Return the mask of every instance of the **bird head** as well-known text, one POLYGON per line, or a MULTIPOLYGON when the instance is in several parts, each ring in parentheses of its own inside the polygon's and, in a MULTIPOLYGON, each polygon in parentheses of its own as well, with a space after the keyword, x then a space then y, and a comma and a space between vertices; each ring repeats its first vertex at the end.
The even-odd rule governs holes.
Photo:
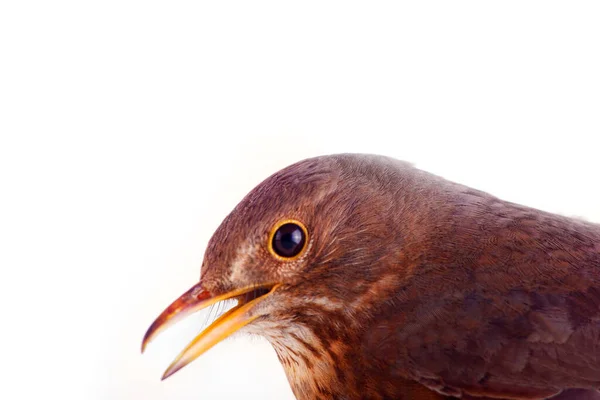
POLYGON ((463 395, 510 398, 548 398, 566 387, 591 387, 594 369, 585 352, 562 337, 576 337, 574 320, 586 331, 590 320, 584 312, 597 313, 596 301, 589 300, 590 308, 580 299, 593 299, 593 276, 598 267, 597 249, 598 227, 505 202, 487 194, 421 171, 403 162, 379 156, 345 154, 307 159, 277 172, 253 189, 224 220, 207 244, 199 282, 168 306, 147 330, 141 349, 162 330, 189 314, 225 300, 235 299, 238 304, 221 315, 185 348, 162 376, 166 378, 236 331, 263 335, 273 346, 282 363, 294 393, 299 398, 413 398, 434 400, 463 395), (556 363, 556 357, 540 358, 555 371, 569 371, 550 382, 544 369, 524 368, 521 354, 556 355, 557 336, 578 353, 589 375, 572 374, 571 361, 556 363), (530 386, 532 376, 546 386, 530 386), (549 318, 557 324, 539 323, 549 318))
POLYGON ((225 338, 238 331, 261 335, 272 343, 289 376, 299 379, 315 368, 333 374, 342 357, 354 344, 351 339, 359 336, 364 323, 386 297, 386 292, 395 290, 403 278, 403 272, 389 268, 390 262, 396 263, 404 257, 401 244, 419 231, 418 226, 405 235, 397 235, 399 221, 417 217, 406 211, 412 209, 410 196, 404 196, 402 202, 392 201, 403 182, 395 171, 410 167, 396 160, 366 155, 338 155, 313 158, 292 165, 272 175, 250 192, 223 221, 208 243, 201 269, 200 281, 171 304, 153 323, 144 337, 142 349, 161 331, 183 317, 224 300, 236 299, 237 305, 222 315, 196 337, 180 354, 166 371, 163 379, 173 374, 225 338))

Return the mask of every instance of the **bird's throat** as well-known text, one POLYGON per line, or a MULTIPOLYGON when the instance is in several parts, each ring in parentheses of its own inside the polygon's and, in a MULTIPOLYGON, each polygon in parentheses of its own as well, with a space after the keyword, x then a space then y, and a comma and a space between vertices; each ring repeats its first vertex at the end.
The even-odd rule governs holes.
POLYGON ((299 338, 294 338, 286 341, 286 345, 281 341, 272 343, 283 366, 288 380, 295 396, 298 400, 329 399, 335 399, 358 400, 366 398, 392 398, 400 400, 444 400, 449 398, 420 384, 397 376, 388 381, 386 385, 380 385, 386 379, 377 374, 377 370, 368 364, 368 360, 356 356, 356 352, 339 342, 326 349, 321 347, 314 343, 310 344, 299 338), (378 380, 372 380, 374 375, 378 380))
POLYGON ((337 398, 341 393, 344 384, 348 385, 343 357, 345 345, 340 342, 325 343, 309 330, 301 328, 288 331, 286 334, 269 338, 279 358, 295 396, 298 400, 321 398, 337 398))

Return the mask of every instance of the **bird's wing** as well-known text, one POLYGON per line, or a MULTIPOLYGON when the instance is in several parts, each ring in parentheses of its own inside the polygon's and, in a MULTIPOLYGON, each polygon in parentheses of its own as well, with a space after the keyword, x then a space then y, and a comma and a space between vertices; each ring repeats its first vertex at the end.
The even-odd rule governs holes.
POLYGON ((423 249, 421 259, 407 282, 374 317, 372 328, 365 336, 365 350, 397 373, 414 379, 431 388, 450 395, 465 394, 490 398, 543 399, 561 392, 565 388, 600 388, 600 226, 582 223, 547 214, 502 205, 499 212, 489 207, 472 219, 455 222, 451 231, 440 232, 440 237, 432 237, 433 245, 423 249))
POLYGON ((432 375, 447 385, 473 395, 495 397, 502 396, 518 398, 544 398, 568 388, 600 388, 600 226, 491 199, 478 212, 465 215, 454 222, 455 246, 461 249, 444 250, 461 262, 449 269, 439 256, 431 261, 442 266, 439 274, 425 272, 423 281, 436 294, 412 315, 415 327, 424 322, 420 329, 415 329, 414 345, 408 348, 408 358, 426 380, 432 375), (472 234, 473 226, 478 226, 477 235, 472 234))
POLYGON ((453 299, 444 296, 416 305, 412 312, 399 316, 397 321, 388 319, 368 333, 369 354, 383 360, 390 367, 430 388, 449 395, 468 394, 473 396, 532 399, 546 398, 561 392, 564 388, 600 388, 600 289, 590 287, 586 290, 560 294, 529 293, 517 290, 500 296, 473 290, 463 298, 453 299))
POLYGON ((397 252, 398 260, 381 279, 399 280, 392 293, 380 293, 380 298, 386 300, 371 315, 371 322, 363 338, 365 357, 373 357, 378 365, 389 369, 388 374, 413 379, 439 392, 458 397, 463 395, 508 399, 544 399, 560 393, 567 388, 600 388, 600 225, 568 218, 503 201, 482 192, 438 181, 426 200, 414 206, 405 201, 397 221, 389 224, 398 226, 397 252), (407 215, 406 208, 415 210, 407 215))

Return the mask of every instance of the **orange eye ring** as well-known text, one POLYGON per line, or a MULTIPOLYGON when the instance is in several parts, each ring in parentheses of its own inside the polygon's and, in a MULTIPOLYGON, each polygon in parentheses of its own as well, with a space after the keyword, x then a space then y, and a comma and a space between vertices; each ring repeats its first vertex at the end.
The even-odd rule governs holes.
MULTIPOLYGON (((284 219, 275 224, 270 233, 268 238, 267 247, 272 256, 276 258, 277 260, 287 262, 294 261, 300 257, 306 249, 309 241, 309 235, 308 230, 302 222, 294 219, 284 219), (281 229, 289 230, 289 229, 295 227, 299 228, 301 233, 296 230, 293 234, 293 238, 300 241, 299 243, 292 243, 292 245, 296 245, 296 247, 292 249, 289 256, 282 253, 282 249, 279 249, 279 253, 274 247, 274 242, 278 241, 277 236, 281 236, 281 229), (301 238, 297 236, 301 234, 301 238)), ((290 234, 287 234, 287 238, 291 238, 290 234)))

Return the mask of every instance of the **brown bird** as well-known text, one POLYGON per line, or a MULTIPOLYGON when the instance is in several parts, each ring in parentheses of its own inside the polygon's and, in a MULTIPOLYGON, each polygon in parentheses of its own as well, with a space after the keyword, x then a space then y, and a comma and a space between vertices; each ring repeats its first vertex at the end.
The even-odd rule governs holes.
POLYGON ((166 309, 148 329, 141 349, 160 331, 181 317, 229 298, 239 302, 196 337, 165 372, 165 379, 235 331, 260 334, 272 344, 283 366, 295 396, 299 399, 408 399, 427 400, 450 399, 599 399, 600 377, 600 225, 569 218, 514 204, 412 167, 406 163, 381 156, 346 154, 305 159, 276 173, 252 190, 221 224, 207 245, 199 282, 166 309))

